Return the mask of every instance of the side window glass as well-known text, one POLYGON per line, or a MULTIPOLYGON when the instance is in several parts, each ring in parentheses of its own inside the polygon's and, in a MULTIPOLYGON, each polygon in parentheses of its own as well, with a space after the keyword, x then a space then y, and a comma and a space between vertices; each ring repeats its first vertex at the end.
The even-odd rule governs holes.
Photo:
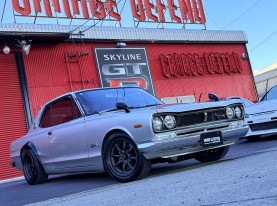
POLYGON ((45 128, 50 127, 50 105, 47 105, 45 108, 44 112, 43 112, 41 120, 40 127, 45 128))
POLYGON ((74 119, 76 119, 82 116, 82 115, 76 103, 73 99, 72 97, 72 102, 74 117, 74 119))
POLYGON ((52 104, 52 113, 51 118, 52 122, 51 126, 53 126, 68 122, 69 121, 73 120, 73 117, 71 103, 71 98, 69 97, 65 97, 52 104))
POLYGON ((267 94, 264 100, 270 100, 277 99, 277 86, 276 86, 272 88, 267 94))

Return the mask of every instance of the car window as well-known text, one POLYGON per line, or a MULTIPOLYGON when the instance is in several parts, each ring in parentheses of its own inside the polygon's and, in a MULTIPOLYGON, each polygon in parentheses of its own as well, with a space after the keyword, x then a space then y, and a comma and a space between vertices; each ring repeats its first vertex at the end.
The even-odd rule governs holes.
POLYGON ((40 127, 45 128, 50 127, 51 123, 50 122, 50 110, 51 112, 50 107, 50 105, 47 105, 44 110, 43 114, 42 115, 40 126, 40 127))
POLYGON ((76 119, 82 116, 82 115, 75 101, 75 100, 72 99, 73 114, 74 118, 75 119, 76 119))
POLYGON ((76 94, 86 114, 89 115, 96 114, 102 111, 116 108, 116 102, 124 102, 130 107, 138 107, 151 104, 163 104, 161 101, 147 92, 141 89, 135 88, 116 88, 118 89, 95 90, 86 91, 82 92, 76 94))
POLYGON ((277 86, 274 86, 266 95, 262 100, 262 101, 266 100, 270 100, 277 99, 277 86))
POLYGON ((52 104, 51 119, 51 126, 53 126, 68 122, 69 121, 73 120, 73 112, 71 104, 71 98, 67 97, 65 97, 52 104))

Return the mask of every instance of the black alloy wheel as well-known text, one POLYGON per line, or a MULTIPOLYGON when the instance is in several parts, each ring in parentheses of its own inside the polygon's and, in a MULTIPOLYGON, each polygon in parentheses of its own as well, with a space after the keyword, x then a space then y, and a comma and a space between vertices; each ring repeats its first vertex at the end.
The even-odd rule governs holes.
POLYGON ((22 156, 23 171, 25 179, 26 180, 28 184, 33 185, 42 183, 47 181, 48 177, 43 168, 41 165, 32 149, 27 149, 23 151, 22 156))
POLYGON ((151 162, 145 159, 143 155, 139 151, 136 145, 129 136, 123 133, 116 133, 111 135, 109 139, 105 142, 103 155, 105 167, 107 171, 111 176, 115 178, 121 182, 125 182, 134 180, 142 178, 147 175, 151 167, 151 162))
POLYGON ((34 163, 34 162, 30 153, 27 152, 24 156, 23 163, 23 169, 24 175, 26 179, 31 179, 34 175, 35 171, 34 166, 35 168, 34 163))
POLYGON ((111 148, 111 149, 108 154, 111 161, 111 169, 113 169, 113 171, 119 175, 125 176, 129 175, 134 172, 135 168, 136 168, 138 155, 134 147, 131 142, 125 139, 120 139, 114 143, 111 148))

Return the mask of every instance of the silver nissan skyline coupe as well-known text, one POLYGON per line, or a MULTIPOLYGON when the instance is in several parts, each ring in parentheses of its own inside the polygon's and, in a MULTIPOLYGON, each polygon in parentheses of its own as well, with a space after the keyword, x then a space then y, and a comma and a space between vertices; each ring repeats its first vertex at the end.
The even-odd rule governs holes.
POLYGON ((176 162, 190 158, 194 158, 201 162, 215 161, 224 157, 229 150, 229 146, 245 135, 248 130, 248 126, 244 124, 244 108, 240 100, 183 104, 165 104, 141 88, 132 88, 122 87, 120 88, 105 88, 84 90, 68 93, 52 100, 43 106, 26 135, 11 143, 11 165, 19 170, 23 170, 26 181, 30 184, 37 184, 45 182, 49 175, 67 173, 94 172, 101 172, 105 171, 121 182, 133 181, 142 178, 148 174, 152 164, 162 162, 176 162))

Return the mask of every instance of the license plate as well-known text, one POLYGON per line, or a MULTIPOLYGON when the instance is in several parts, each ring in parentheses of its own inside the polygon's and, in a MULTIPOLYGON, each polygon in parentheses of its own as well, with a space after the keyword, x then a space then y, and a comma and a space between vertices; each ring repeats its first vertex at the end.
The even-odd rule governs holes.
POLYGON ((203 148, 204 147, 209 147, 214 146, 221 145, 223 144, 222 135, 221 131, 216 131, 218 132, 202 133, 200 136, 203 148))

